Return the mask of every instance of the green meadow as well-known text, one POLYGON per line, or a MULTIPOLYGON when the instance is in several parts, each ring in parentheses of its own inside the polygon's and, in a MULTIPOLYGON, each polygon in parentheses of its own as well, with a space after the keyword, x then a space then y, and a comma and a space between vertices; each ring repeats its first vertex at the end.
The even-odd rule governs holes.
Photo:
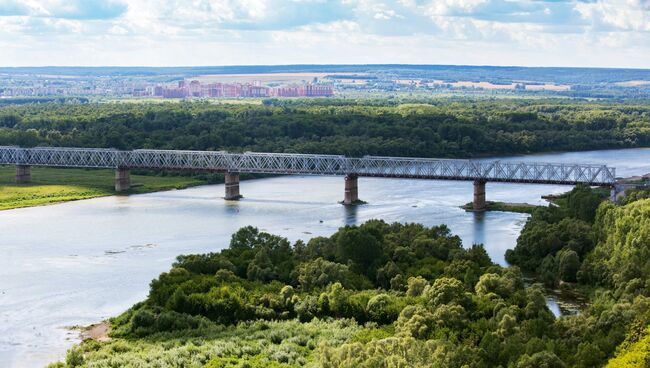
MULTIPOLYGON (((92 198, 117 194, 114 189, 114 171, 107 169, 91 169, 32 167, 32 181, 28 184, 15 184, 15 168, 11 166, 0 166, 0 210, 51 204, 75 200, 92 198)), ((169 176, 137 175, 131 174, 132 188, 125 194, 133 194, 175 189, 180 189, 207 183, 207 181, 198 178, 181 176, 169 176)))

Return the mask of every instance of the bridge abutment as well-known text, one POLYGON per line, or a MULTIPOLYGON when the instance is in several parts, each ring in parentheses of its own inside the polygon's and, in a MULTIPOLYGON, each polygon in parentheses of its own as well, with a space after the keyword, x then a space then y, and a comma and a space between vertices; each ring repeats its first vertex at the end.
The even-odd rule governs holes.
POLYGON ((475 211, 484 211, 486 208, 486 193, 485 189, 486 181, 482 180, 475 180, 473 186, 474 186, 473 209, 475 211))
POLYGON ((240 174, 235 172, 225 172, 225 200, 237 200, 242 198, 239 187, 240 178, 240 174))
POLYGON ((359 202, 358 189, 358 177, 355 175, 345 175, 345 190, 343 204, 346 205, 350 205, 355 204, 359 202))
POLYGON ((120 192, 126 191, 130 189, 131 185, 130 176, 130 170, 126 168, 117 168, 115 172, 115 191, 120 192))
POLYGON ((27 183, 31 182, 31 166, 27 165, 16 165, 16 174, 15 179, 16 183, 20 184, 27 183))

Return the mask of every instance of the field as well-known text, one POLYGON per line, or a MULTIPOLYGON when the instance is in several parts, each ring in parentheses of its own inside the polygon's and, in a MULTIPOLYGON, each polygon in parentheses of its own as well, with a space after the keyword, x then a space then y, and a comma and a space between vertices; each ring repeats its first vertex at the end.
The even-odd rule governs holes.
MULTIPOLYGON (((114 171, 105 169, 72 169, 50 168, 32 168, 32 183, 17 185, 14 181, 15 170, 14 166, 0 166, 0 210, 51 204, 69 201, 114 195, 114 171)), ((165 190, 184 188, 207 183, 206 181, 190 177, 172 176, 148 176, 131 174, 132 189, 128 193, 142 193, 165 190)))

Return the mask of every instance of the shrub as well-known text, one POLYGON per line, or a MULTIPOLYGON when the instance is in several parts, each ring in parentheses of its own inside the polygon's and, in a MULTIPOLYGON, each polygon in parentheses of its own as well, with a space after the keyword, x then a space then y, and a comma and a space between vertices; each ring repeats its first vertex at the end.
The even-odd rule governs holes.
POLYGON ((422 295, 425 290, 429 285, 428 281, 420 276, 415 277, 409 277, 408 282, 407 280, 408 285, 407 292, 406 292, 408 296, 416 297, 422 295))
POLYGON ((368 301, 366 309, 369 319, 378 323, 385 324, 392 323, 397 317, 398 312, 396 309, 395 303, 392 297, 386 294, 380 294, 373 297, 368 301))

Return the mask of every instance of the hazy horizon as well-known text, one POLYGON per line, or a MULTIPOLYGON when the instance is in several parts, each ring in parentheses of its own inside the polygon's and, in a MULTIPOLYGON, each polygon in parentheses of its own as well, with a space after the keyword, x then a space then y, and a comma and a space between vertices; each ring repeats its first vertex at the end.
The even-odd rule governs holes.
POLYGON ((241 67, 298 67, 302 66, 307 67, 330 66, 412 66, 437 67, 443 67, 447 66, 456 67, 467 67, 508 68, 532 68, 549 69, 553 68, 572 69, 621 69, 650 70, 650 66, 646 67, 592 66, 550 65, 539 66, 535 65, 513 65, 481 64, 458 64, 436 63, 425 64, 417 63, 343 63, 302 63, 250 64, 203 64, 187 65, 183 64, 171 65, 112 65, 108 64, 104 65, 32 65, 0 65, 0 69, 13 68, 17 69, 26 68, 98 68, 182 68, 218 68, 241 67))

